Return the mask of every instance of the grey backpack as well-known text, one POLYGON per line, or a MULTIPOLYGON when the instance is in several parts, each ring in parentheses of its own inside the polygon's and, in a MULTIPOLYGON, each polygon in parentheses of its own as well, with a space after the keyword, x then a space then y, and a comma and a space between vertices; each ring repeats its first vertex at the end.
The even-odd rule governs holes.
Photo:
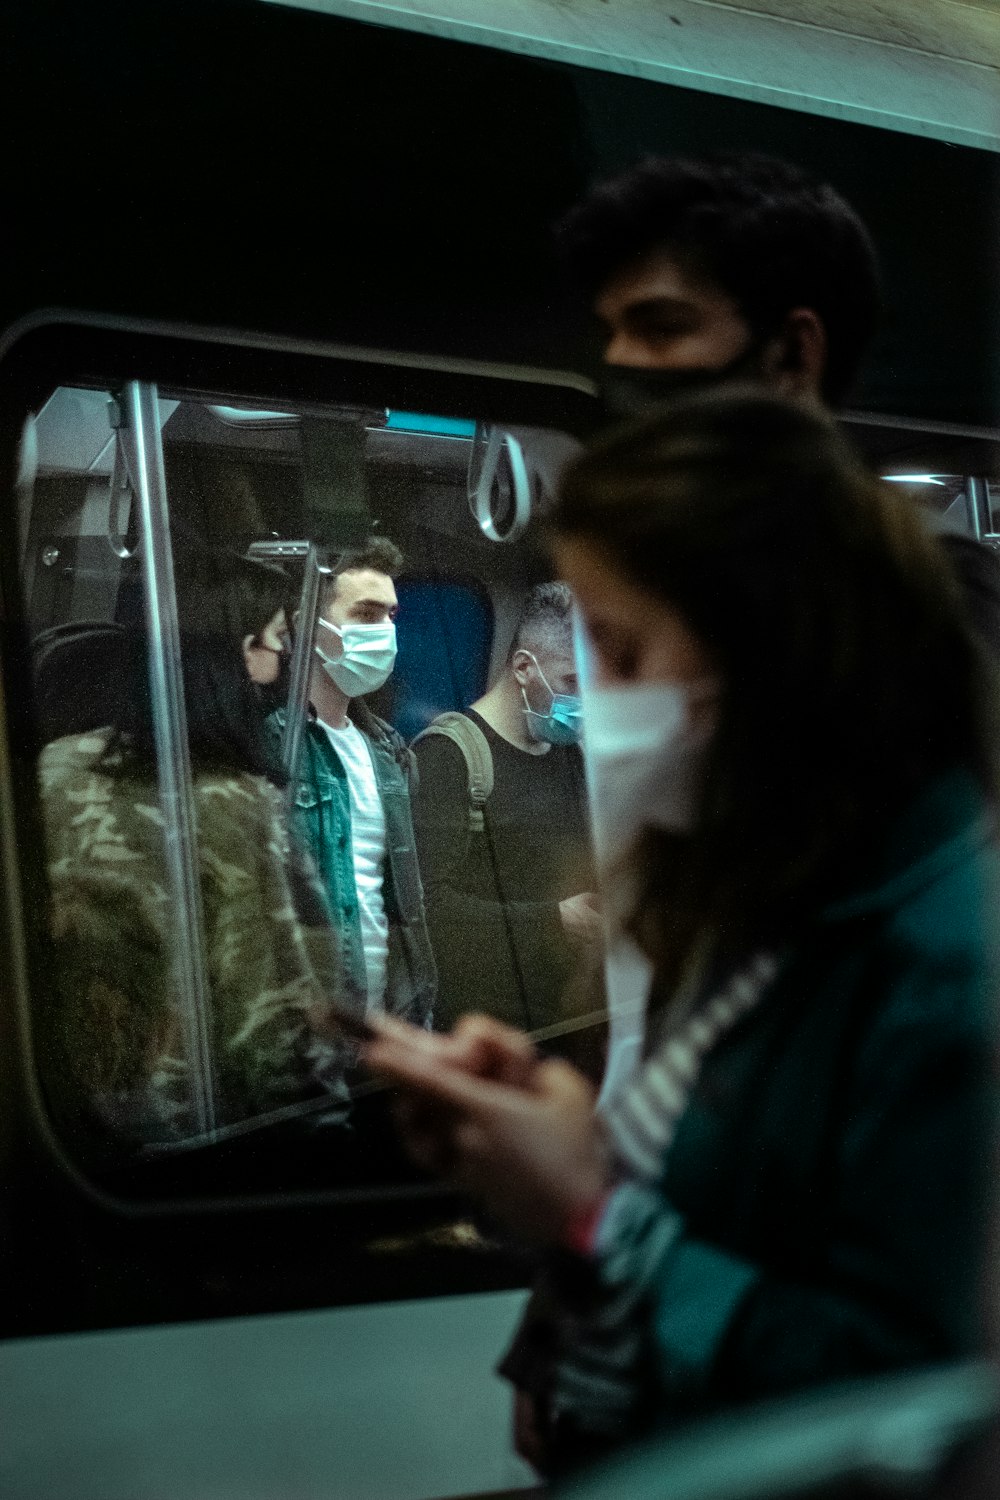
POLYGON ((468 826, 470 834, 482 834, 484 830, 483 808, 493 790, 494 780, 493 760, 489 742, 477 724, 462 712, 449 711, 439 715, 411 741, 411 748, 431 736, 442 736, 458 746, 466 763, 469 792, 468 826))

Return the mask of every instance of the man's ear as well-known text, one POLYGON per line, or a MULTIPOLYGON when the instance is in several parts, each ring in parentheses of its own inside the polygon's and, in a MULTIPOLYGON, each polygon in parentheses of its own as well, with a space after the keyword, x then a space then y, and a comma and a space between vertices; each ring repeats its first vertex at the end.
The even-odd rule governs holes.
POLYGON ((784 320, 780 333, 775 341, 773 361, 769 373, 778 392, 794 398, 824 402, 822 388, 827 364, 828 344, 825 326, 816 311, 805 306, 789 310, 784 320))
POLYGON ((517 649, 511 659, 511 668, 514 676, 519 685, 523 685, 523 679, 534 664, 530 654, 522 649, 517 649))

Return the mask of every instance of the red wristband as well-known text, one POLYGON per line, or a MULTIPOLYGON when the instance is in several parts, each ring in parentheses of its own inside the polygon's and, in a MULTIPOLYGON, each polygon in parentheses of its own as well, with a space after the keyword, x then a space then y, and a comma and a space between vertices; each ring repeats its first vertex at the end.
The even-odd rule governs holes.
POLYGON ((592 1254, 595 1235, 609 1198, 611 1192, 605 1192, 591 1205, 578 1211, 568 1219, 561 1237, 561 1244, 566 1248, 581 1256, 587 1257, 592 1254))

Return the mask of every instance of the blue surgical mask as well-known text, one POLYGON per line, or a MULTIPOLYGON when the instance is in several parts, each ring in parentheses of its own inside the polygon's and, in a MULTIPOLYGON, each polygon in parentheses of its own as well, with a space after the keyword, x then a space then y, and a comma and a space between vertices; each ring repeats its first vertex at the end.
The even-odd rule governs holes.
POLYGON ((581 702, 578 695, 554 693, 533 654, 528 652, 550 697, 549 709, 544 713, 531 709, 524 687, 521 688, 526 722, 529 734, 533 739, 555 745, 569 745, 577 743, 581 738, 582 720, 581 702))

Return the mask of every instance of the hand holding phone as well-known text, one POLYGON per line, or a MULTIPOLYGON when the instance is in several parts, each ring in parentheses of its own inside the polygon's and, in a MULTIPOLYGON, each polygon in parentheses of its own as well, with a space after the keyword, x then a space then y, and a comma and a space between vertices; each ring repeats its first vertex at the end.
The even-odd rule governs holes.
POLYGON ((602 1132, 594 1116, 595 1091, 583 1076, 562 1060, 538 1059, 528 1037, 481 1018, 449 1036, 436 1036, 382 1017, 373 1022, 379 1038, 365 1051, 366 1061, 374 1072, 402 1089, 400 1120, 404 1138, 421 1166, 445 1175, 481 1199, 496 1216, 527 1237, 545 1242, 560 1242, 567 1226, 601 1199, 607 1188, 608 1167, 602 1132))

